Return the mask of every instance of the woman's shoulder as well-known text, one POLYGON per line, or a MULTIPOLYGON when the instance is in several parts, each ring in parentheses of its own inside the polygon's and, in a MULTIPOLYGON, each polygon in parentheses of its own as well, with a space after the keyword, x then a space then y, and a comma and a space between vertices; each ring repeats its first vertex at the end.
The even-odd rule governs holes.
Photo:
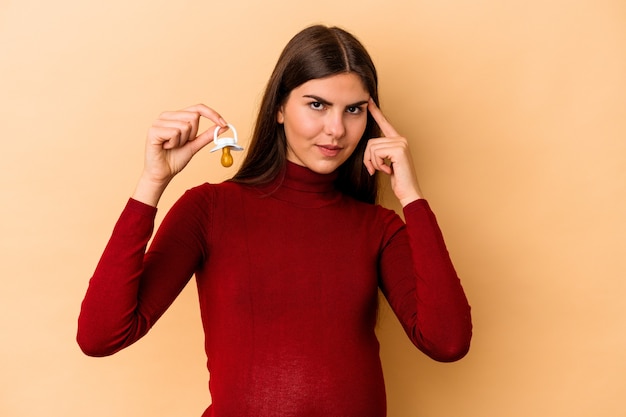
POLYGON ((220 199, 226 199, 241 195, 245 187, 240 184, 228 180, 220 183, 212 183, 206 182, 195 186, 187 190, 181 198, 200 201, 204 201, 220 199))
POLYGON ((372 225, 377 224, 381 227, 386 229, 390 227, 397 229, 405 225, 401 216, 394 210, 377 203, 370 203, 357 200, 351 197, 347 197, 356 215, 366 218, 372 225))
POLYGON ((186 190, 178 199, 170 211, 186 218, 193 218, 200 222, 213 221, 211 219, 220 218, 231 212, 239 211, 239 207, 245 206, 242 203, 242 192, 244 187, 238 184, 228 181, 218 183, 205 183, 194 186, 186 190))
POLYGON ((357 209, 371 214, 382 218, 391 217, 397 216, 397 212, 392 209, 385 206, 381 203, 371 203, 355 199, 356 198, 344 195, 344 200, 349 202, 357 209))

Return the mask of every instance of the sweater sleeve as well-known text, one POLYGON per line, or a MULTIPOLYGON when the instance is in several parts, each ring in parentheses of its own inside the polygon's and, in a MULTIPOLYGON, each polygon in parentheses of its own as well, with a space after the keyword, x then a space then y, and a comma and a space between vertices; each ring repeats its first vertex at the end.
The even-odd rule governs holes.
POLYGON ((472 334, 472 326, 469 304, 448 252, 441 232, 435 217, 426 200, 420 199, 404 207, 406 225, 396 229, 385 245, 381 257, 381 288, 411 341, 422 351, 434 360, 445 362, 455 361, 465 356, 468 351, 472 334))
POLYGON ((134 200, 130 199, 119 218, 92 277, 82 303, 78 321, 77 342, 85 354, 92 356, 105 356, 113 354, 130 345, 145 335, 183 289, 193 274, 201 258, 205 255, 202 232, 206 226, 202 218, 208 210, 199 210, 200 205, 188 192, 176 203, 165 217, 147 253, 146 249, 153 232, 156 209, 134 200))

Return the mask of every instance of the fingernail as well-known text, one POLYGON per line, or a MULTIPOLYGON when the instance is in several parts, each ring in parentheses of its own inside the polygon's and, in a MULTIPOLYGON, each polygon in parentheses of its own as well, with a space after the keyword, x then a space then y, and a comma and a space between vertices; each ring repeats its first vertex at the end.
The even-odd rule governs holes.
POLYGON ((223 127, 227 126, 227 122, 221 117, 220 116, 219 121, 221 126, 223 127))

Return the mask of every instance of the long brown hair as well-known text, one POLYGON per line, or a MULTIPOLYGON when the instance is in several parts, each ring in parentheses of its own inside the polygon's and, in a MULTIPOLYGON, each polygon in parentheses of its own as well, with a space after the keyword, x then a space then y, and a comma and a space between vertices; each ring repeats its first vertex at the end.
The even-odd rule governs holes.
MULTIPOLYGON (((361 43, 351 34, 341 28, 316 25, 302 30, 291 39, 282 52, 266 87, 247 154, 241 166, 231 181, 247 184, 263 184, 274 180, 285 168, 287 160, 286 152, 287 146, 283 125, 277 122, 277 114, 292 90, 309 80, 323 78, 342 73, 353 73, 359 76, 374 101, 378 104, 378 82, 376 70, 371 58, 361 43)), ((362 201, 376 203, 378 188, 376 175, 370 176, 363 164, 363 156, 368 139, 380 136, 380 129, 368 112, 366 128, 354 152, 338 169, 337 188, 344 193, 362 201)))

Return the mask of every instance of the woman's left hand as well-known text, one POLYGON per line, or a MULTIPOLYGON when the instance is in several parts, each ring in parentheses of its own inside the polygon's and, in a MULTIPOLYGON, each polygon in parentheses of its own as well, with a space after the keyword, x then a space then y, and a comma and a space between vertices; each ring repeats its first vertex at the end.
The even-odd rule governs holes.
POLYGON ((370 97, 368 108, 370 113, 379 126, 384 137, 369 139, 364 155, 364 163, 371 176, 377 170, 390 175, 392 190, 403 207, 412 202, 422 197, 407 140, 399 135, 383 114, 370 97))

